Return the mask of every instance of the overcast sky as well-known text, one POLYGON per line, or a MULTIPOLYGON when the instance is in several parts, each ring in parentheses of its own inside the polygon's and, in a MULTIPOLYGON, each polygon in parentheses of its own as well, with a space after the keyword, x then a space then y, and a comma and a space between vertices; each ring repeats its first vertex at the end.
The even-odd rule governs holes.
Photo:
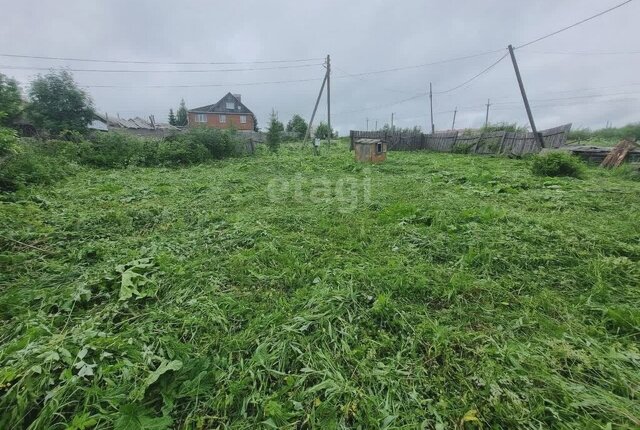
MULTIPOLYGON (((1 0, 3 16, 0 32, 0 54, 165 62, 235 62, 318 59, 330 54, 333 67, 331 86, 333 126, 343 134, 350 129, 365 129, 369 117, 369 130, 384 125, 394 111, 397 126, 428 128, 429 98, 425 95, 431 80, 435 92, 449 90, 470 78, 504 55, 497 52, 459 61, 353 77, 349 75, 428 63, 505 48, 510 43, 517 46, 613 6, 622 0, 537 0, 381 1, 339 1, 247 0, 232 2, 205 0, 166 1, 96 0, 21 2, 1 0)), ((100 63, 0 57, 0 72, 18 79, 24 87, 39 71, 11 67, 65 67, 76 69, 143 70, 137 73, 73 71, 77 83, 86 85, 98 111, 127 117, 152 115, 164 122, 170 107, 176 108, 183 97, 190 108, 214 103, 229 91, 242 94, 242 100, 258 117, 259 125, 264 126, 273 107, 285 123, 296 112, 309 119, 324 74, 322 60, 288 63, 181 65, 100 63), (160 73, 164 70, 208 70, 204 73, 160 73), (243 83, 307 80, 280 84, 237 85, 243 83), (284 66, 289 68, 215 72, 220 69, 263 69, 284 66), (95 88, 107 84, 119 88, 95 88)), ((640 13, 640 1, 635 1, 604 16, 516 52, 539 130, 570 122, 576 127, 601 128, 609 121, 615 126, 640 120, 640 51, 637 24, 640 13)), ((456 128, 482 126, 488 97, 491 101, 490 121, 527 122, 512 66, 508 57, 491 70, 461 89, 434 96, 435 129, 450 129, 454 108, 458 106, 456 128)), ((326 103, 323 98, 318 120, 326 120, 326 103)))

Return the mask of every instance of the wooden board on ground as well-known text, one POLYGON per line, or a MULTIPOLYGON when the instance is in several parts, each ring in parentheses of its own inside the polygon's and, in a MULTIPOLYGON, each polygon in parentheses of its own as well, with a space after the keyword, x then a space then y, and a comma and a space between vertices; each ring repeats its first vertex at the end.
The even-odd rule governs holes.
POLYGON ((602 167, 606 167, 611 168, 620 166, 625 160, 629 152, 636 148, 637 146, 635 142, 628 140, 622 140, 612 149, 600 165, 602 167))

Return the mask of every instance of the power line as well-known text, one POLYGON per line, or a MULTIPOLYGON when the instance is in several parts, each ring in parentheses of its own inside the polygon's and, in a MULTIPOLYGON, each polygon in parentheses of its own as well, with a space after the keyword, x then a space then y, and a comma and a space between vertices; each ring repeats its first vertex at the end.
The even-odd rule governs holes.
POLYGON ((280 84, 317 81, 324 79, 322 78, 307 78, 305 79, 286 80, 274 81, 248 82, 240 83, 205 84, 189 84, 167 85, 145 85, 137 86, 115 85, 85 85, 79 84, 79 86, 86 88, 101 88, 124 89, 153 88, 201 88, 218 87, 241 86, 254 86, 261 85, 280 84))
MULTIPOLYGON (((426 67, 458 61, 474 58, 491 54, 504 51, 500 49, 498 50, 487 51, 476 54, 446 59, 433 62, 426 63, 415 65, 397 67, 393 68, 376 70, 354 73, 348 73, 348 76, 353 77, 365 76, 367 75, 385 73, 413 69, 426 67)), ((342 76, 343 79, 346 76, 342 76)))
POLYGON ((189 61, 181 62, 174 62, 135 60, 113 60, 64 57, 40 56, 12 54, 0 54, 0 57, 36 59, 66 61, 88 62, 105 63, 130 64, 147 64, 170 65, 222 65, 245 64, 257 64, 280 63, 291 63, 315 61, 323 60, 324 58, 320 57, 316 58, 285 60, 260 60, 246 61, 224 62, 193 62, 189 61))
POLYGON ((428 95, 425 93, 421 93, 405 99, 386 104, 360 109, 350 111, 346 111, 335 114, 336 115, 343 115, 347 114, 356 113, 369 110, 375 110, 392 106, 404 103, 428 95))
POLYGON ((575 27, 603 15, 621 7, 632 2, 634 0, 627 0, 619 4, 582 20, 570 25, 548 34, 540 37, 531 41, 515 47, 515 49, 520 49, 543 40, 575 27))
MULTIPOLYGON (((336 78, 352 77, 353 78, 359 80, 363 82, 371 82, 361 76, 355 75, 348 72, 343 69, 336 66, 334 66, 334 68, 345 74, 342 76, 337 76, 336 78)), ((411 94, 415 92, 408 91, 398 90, 392 88, 382 87, 378 87, 378 88, 391 92, 407 94, 411 94)))
POLYGON ((506 53, 496 61, 466 81, 458 85, 447 90, 438 92, 434 92, 434 94, 444 94, 452 92, 466 85, 489 71, 503 60, 509 54, 506 53))
MULTIPOLYGON (((314 63, 314 64, 275 66, 255 68, 241 68, 197 70, 156 70, 114 69, 85 69, 63 68, 63 70, 74 72, 87 72, 110 73, 201 73, 224 72, 258 71, 265 70, 286 69, 303 68, 316 67, 323 64, 321 63, 314 63)), ((14 70, 30 70, 49 71, 53 69, 50 67, 45 67, 0 65, 0 68, 14 70)))
MULTIPOLYGON (((622 93, 601 94, 597 95, 588 95, 576 96, 557 98, 530 100, 533 102, 546 102, 552 101, 575 100, 592 98, 609 97, 623 95, 633 95, 640 94, 639 92, 624 92, 622 93)), ((514 101, 512 102, 502 102, 494 103, 497 105, 504 105, 518 103, 514 101)))
POLYGON ((577 51, 573 52, 551 51, 531 51, 527 50, 527 53, 531 54, 544 55, 567 55, 565 56, 573 55, 584 56, 615 55, 635 55, 640 54, 640 51, 577 51))

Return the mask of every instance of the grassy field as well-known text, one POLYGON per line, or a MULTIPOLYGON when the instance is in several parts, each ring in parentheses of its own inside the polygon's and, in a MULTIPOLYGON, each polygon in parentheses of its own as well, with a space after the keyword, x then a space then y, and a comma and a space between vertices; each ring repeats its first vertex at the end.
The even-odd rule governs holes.
POLYGON ((0 207, 0 429, 326 428, 640 428, 640 184, 608 171, 589 167, 584 179, 534 177, 527 161, 448 154, 391 152, 386 163, 376 166, 356 165, 347 149, 335 147, 318 158, 289 145, 277 155, 265 154, 185 168, 80 169, 79 173, 52 186, 32 187, 2 196, 0 207))

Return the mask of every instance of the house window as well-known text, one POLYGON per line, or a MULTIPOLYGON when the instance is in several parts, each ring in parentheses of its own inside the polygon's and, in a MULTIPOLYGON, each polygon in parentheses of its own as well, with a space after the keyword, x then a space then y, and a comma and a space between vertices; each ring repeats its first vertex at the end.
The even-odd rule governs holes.
POLYGON ((383 145, 380 141, 378 144, 377 142, 377 149, 376 147, 377 153, 382 153, 383 151, 383 145))
POLYGON ((206 114, 196 114, 196 122, 202 123, 206 123, 207 122, 207 118, 206 114))
POLYGON ((234 110, 235 108, 235 103, 233 102, 226 102, 226 108, 229 110, 234 110))
POLYGON ((226 115, 219 115, 219 122, 222 123, 226 123, 226 115))
POLYGON ((240 118, 240 123, 242 124, 246 124, 247 120, 247 116, 245 115, 241 115, 240 118))

